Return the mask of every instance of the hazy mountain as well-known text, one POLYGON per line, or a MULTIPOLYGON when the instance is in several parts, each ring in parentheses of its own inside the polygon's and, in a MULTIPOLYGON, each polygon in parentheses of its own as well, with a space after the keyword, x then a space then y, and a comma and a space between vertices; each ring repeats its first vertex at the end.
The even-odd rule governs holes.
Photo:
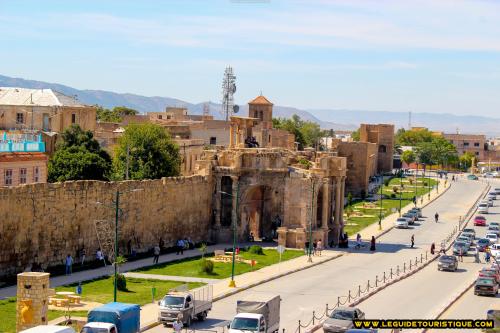
MULTIPOLYGON (((192 114, 202 114, 204 102, 195 104, 173 98, 156 96, 150 97, 126 93, 125 94, 99 90, 81 90, 60 84, 9 77, 0 75, 0 86, 30 88, 50 88, 71 96, 76 96, 83 103, 93 105, 97 104, 109 108, 116 106, 128 106, 141 112, 162 111, 167 106, 186 106, 192 114)), ((299 115, 302 119, 318 122, 322 128, 344 129, 349 130, 356 129, 360 123, 395 123, 396 128, 408 126, 408 112, 369 111, 361 110, 339 110, 331 109, 303 110, 291 107, 274 105, 274 116, 287 118, 295 114, 299 115)), ((412 113, 412 126, 423 126, 435 130, 454 132, 458 130, 462 133, 483 133, 489 135, 500 135, 500 119, 477 116, 460 116, 442 113, 437 114, 427 113, 412 113)), ((218 118, 222 117, 220 104, 210 103, 211 113, 218 118)), ((244 116, 248 115, 248 105, 241 105, 239 114, 244 116)))

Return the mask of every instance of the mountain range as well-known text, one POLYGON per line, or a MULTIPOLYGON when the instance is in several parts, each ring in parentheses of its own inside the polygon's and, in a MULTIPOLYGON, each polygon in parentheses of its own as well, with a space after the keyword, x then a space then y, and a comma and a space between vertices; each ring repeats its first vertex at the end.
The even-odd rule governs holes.
MULTIPOLYGON (((107 108, 111 108, 115 106, 126 106, 137 110, 143 113, 153 111, 162 111, 167 106, 182 106, 187 108, 191 114, 202 114, 205 102, 192 103, 169 97, 154 96, 150 97, 127 93, 121 93, 99 90, 82 90, 60 84, 11 77, 0 75, 0 87, 41 88, 53 89, 70 96, 76 96, 82 103, 92 105, 100 105, 107 108)), ((317 109, 303 110, 298 108, 275 105, 273 109, 275 117, 288 118, 295 114, 306 120, 316 122, 324 129, 347 130, 354 130, 362 123, 394 123, 397 128, 409 126, 409 112, 368 111, 364 110, 329 109, 317 109)), ((411 125, 426 127, 432 130, 448 132, 473 133, 479 133, 491 136, 500 135, 500 118, 496 118, 477 116, 462 116, 445 113, 420 113, 412 112, 411 117, 411 125)), ((221 105, 216 103, 209 103, 211 113, 217 118, 221 118, 221 105)), ((239 114, 247 116, 248 112, 248 105, 241 105, 239 114)))

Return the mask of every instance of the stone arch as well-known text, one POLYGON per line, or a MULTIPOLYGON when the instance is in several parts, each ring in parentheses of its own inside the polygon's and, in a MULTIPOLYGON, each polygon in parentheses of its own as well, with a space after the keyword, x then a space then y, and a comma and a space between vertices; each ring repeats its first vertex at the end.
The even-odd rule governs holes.
POLYGON ((323 197, 324 193, 323 188, 320 184, 320 186, 318 190, 315 202, 316 210, 316 227, 321 229, 322 225, 323 213, 323 197))
POLYGON ((272 216, 272 206, 271 202, 273 193, 271 187, 264 185, 257 185, 249 188, 242 195, 240 206, 240 213, 242 229, 247 231, 249 236, 252 232, 255 239, 271 238, 273 233, 272 216))
POLYGON ((379 145, 378 150, 379 153, 386 153, 387 151, 387 147, 384 145, 379 145))

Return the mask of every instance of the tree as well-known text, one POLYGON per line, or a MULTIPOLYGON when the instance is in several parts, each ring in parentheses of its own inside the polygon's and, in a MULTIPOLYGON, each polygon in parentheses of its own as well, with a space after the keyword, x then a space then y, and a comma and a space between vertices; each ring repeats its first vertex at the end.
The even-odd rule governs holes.
POLYGON ((351 137, 353 141, 360 141, 360 130, 358 127, 358 129, 354 131, 351 133, 351 137))
POLYGON ((404 146, 411 146, 413 147, 425 142, 431 142, 434 137, 433 133, 426 129, 416 130, 410 130, 406 131, 404 128, 400 128, 396 133, 395 138, 395 143, 404 146))
POLYGON ((143 179, 158 179, 164 177, 178 176, 180 173, 180 168, 181 160, 179 152, 179 148, 172 140, 168 132, 162 127, 155 124, 146 123, 144 124, 132 124, 126 127, 124 134, 119 140, 119 144, 117 147, 114 161, 115 175, 117 179, 126 179, 127 160, 128 162, 129 178, 138 180, 143 179))
POLYGON ((403 152, 401 156, 401 160, 408 165, 409 165, 415 162, 416 161, 416 157, 414 152, 411 150, 407 150, 403 152))
POLYGON ((465 170, 469 169, 473 164, 473 162, 475 158, 474 154, 470 153, 471 152, 467 152, 465 153, 459 157, 459 162, 462 169, 465 170))
POLYGON ((319 125, 315 122, 302 120, 298 115, 294 114, 290 119, 284 118, 273 118, 273 127, 278 129, 282 129, 287 131, 295 135, 295 141, 298 142, 301 147, 313 147, 313 146, 318 148, 321 137, 323 137, 325 133, 321 130, 319 125))
POLYGON ((98 142, 94 139, 91 131, 84 131, 77 125, 73 125, 62 134, 62 141, 57 144, 56 151, 49 161, 48 166, 48 182, 59 182, 71 180, 108 180, 111 172, 111 159, 109 155, 106 151, 102 150, 98 142))
POLYGON ((138 111, 124 106, 115 106, 112 110, 104 108, 101 106, 97 106, 96 114, 98 121, 109 122, 121 122, 124 116, 129 115, 134 115, 138 114, 138 111))

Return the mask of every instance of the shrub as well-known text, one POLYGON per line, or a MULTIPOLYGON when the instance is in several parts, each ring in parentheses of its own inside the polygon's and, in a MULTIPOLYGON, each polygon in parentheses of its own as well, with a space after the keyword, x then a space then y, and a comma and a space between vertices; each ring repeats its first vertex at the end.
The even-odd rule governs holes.
POLYGON ((262 247, 257 245, 253 245, 249 248, 249 252, 253 254, 262 255, 264 254, 262 247))
POLYGON ((425 187, 429 186, 428 185, 428 182, 424 182, 423 185, 425 187))
POLYGON ((305 169, 309 169, 312 165, 312 162, 311 162, 308 160, 304 158, 300 158, 298 161, 300 165, 301 164, 305 169))
POLYGON ((208 274, 213 274, 214 266, 213 262, 211 260, 203 259, 200 262, 200 271, 208 274))
POLYGON ((398 186, 393 186, 393 191, 394 193, 398 193, 399 189, 398 186))
POLYGON ((394 199, 395 197, 396 199, 396 194, 395 193, 391 193, 390 197, 394 199))
POLYGON ((388 187, 391 179, 390 178, 386 178, 384 181, 384 185, 387 187, 388 187))
POLYGON ((122 274, 118 274, 117 277, 117 289, 121 291, 127 291, 127 286, 126 277, 122 274))

